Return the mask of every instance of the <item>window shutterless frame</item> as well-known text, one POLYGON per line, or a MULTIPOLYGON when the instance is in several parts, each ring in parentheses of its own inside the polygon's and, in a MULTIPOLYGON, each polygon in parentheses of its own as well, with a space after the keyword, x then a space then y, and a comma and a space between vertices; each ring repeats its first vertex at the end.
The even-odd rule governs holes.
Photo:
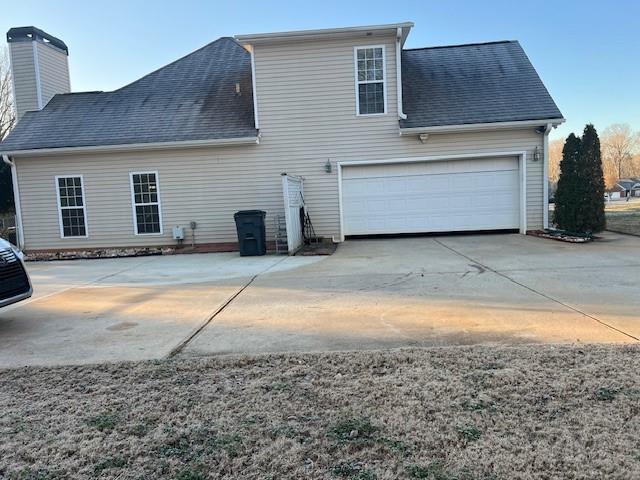
POLYGON ((54 177, 57 205, 59 223, 60 235, 60 239, 77 238, 88 238, 89 236, 87 216, 87 207, 84 186, 84 179, 82 175, 74 174, 68 175, 58 175, 54 177), (59 179, 75 179, 80 178, 81 197, 82 199, 82 206, 62 206, 60 192, 59 179), (82 209, 83 213, 85 235, 73 235, 65 236, 64 231, 63 216, 62 211, 71 209, 82 209))
POLYGON ((131 200, 134 232, 135 235, 144 236, 158 236, 163 235, 163 219, 162 214, 161 199, 159 175, 157 171, 138 171, 129 173, 130 181, 131 200), (134 184, 134 175, 155 175, 155 180, 156 188, 157 202, 148 202, 136 203, 134 184), (159 228, 159 232, 139 233, 136 207, 139 206, 150 206, 153 205, 157 205, 158 210, 159 228))
POLYGON ((353 47, 354 67, 354 76, 355 98, 356 116, 361 116, 384 115, 388 113, 387 96, 386 56, 386 50, 385 45, 366 45, 362 46, 357 46, 353 47), (358 51, 365 49, 382 49, 382 71, 383 75, 382 80, 366 80, 360 81, 358 78, 358 51), (360 104, 359 85, 372 84, 374 83, 382 83, 384 107, 384 111, 376 113, 360 113, 360 104))

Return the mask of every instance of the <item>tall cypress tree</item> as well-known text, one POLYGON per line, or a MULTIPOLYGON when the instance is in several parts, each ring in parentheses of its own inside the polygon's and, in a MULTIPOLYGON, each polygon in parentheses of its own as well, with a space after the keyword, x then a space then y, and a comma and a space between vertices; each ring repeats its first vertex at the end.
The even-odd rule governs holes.
POLYGON ((561 172, 558 182, 555 198, 554 221, 560 229, 575 232, 578 226, 577 219, 578 215, 577 210, 580 202, 581 190, 579 183, 578 166, 581 153, 581 140, 572 133, 566 139, 562 154, 562 159, 560 165, 561 172))
POLYGON ((604 210, 604 199, 605 187, 601 157, 600 141, 596 129, 592 124, 588 124, 584 129, 581 148, 577 170, 581 192, 577 218, 577 232, 598 232, 604 230, 606 224, 604 210))

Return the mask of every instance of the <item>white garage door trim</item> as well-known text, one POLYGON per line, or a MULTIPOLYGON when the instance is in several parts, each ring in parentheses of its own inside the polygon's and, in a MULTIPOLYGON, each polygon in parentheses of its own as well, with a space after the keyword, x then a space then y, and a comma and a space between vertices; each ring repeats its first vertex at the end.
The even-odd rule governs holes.
POLYGON ((527 229, 526 194, 526 151, 499 151, 497 152, 487 152, 468 154, 435 156, 400 158, 377 160, 349 161, 341 161, 337 162, 338 173, 337 177, 338 183, 339 209, 340 223, 340 240, 344 241, 345 237, 344 230, 343 199, 343 195, 342 190, 343 186, 342 171, 343 167, 388 164, 394 164, 420 162, 466 160, 479 158, 502 157, 518 157, 518 162, 520 185, 520 226, 519 230, 521 234, 526 234, 527 229))

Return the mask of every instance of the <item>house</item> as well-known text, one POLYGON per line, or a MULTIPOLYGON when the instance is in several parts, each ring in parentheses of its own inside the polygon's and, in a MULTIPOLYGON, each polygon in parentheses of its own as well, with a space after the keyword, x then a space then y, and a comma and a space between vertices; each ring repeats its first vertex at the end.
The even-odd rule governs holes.
POLYGON ((619 200, 625 197, 625 189, 616 183, 613 187, 605 189, 605 199, 610 200, 619 200))
POLYGON ((616 186, 621 193, 621 197, 640 197, 640 178, 626 178, 617 180, 616 186))
POLYGON ((4 161, 13 166, 21 246, 30 251, 173 245, 172 228, 196 222, 195 243, 218 251, 237 248, 233 213, 247 208, 267 211, 267 237, 273 242, 277 220, 295 203, 283 190, 283 173, 294 179, 302 178, 305 205, 317 234, 340 243, 347 236, 396 233, 501 230, 525 232, 548 226, 548 131, 565 121, 517 40, 409 49, 403 46, 414 25, 409 23, 246 35, 220 38, 116 91, 69 93, 68 49, 64 42, 32 26, 8 31, 19 123, 0 146, 4 161))

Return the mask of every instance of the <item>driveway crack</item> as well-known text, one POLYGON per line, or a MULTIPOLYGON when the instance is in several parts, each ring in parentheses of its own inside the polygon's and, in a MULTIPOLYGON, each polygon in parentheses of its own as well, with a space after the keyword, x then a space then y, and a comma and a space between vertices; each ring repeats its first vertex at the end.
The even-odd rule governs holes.
POLYGON ((533 293, 575 312, 593 320, 601 325, 639 342, 640 338, 637 337, 615 327, 601 320, 594 316, 535 289, 518 281, 499 271, 494 269, 447 245, 438 239, 434 238, 433 240, 438 244, 457 255, 462 257, 487 270, 533 293))
POLYGON ((166 357, 171 358, 181 353, 188 344, 192 341, 221 313, 245 290, 261 275, 267 272, 290 257, 286 256, 254 275, 219 306, 205 319, 205 321, 183 340, 170 351, 166 357))

